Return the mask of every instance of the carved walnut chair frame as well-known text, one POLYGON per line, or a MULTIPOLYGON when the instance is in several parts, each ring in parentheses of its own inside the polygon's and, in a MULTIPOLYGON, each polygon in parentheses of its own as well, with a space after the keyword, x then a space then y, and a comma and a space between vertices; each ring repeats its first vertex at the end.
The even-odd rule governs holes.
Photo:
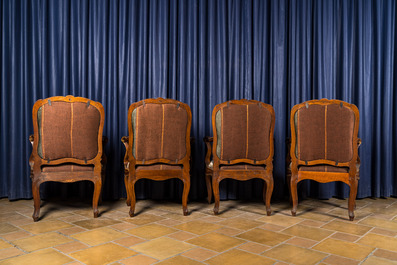
POLYGON ((296 216, 298 202, 297 185, 300 181, 307 179, 313 180, 322 183, 340 181, 350 186, 350 190, 348 206, 349 221, 354 219, 355 198, 356 199, 359 176, 360 159, 358 155, 358 148, 361 143, 361 139, 358 138, 359 118, 359 110, 354 104, 350 104, 339 100, 334 100, 322 99, 320 100, 312 100, 295 105, 292 109, 290 118, 291 130, 291 143, 289 155, 287 157, 287 161, 291 162, 290 167, 287 171, 287 181, 289 185, 292 203, 292 208, 291 212, 293 216, 296 216), (354 114, 354 124, 352 138, 352 145, 353 154, 351 160, 349 161, 340 162, 327 159, 322 159, 307 161, 298 159, 296 154, 297 140, 297 135, 295 123, 295 115, 301 108, 310 108, 310 106, 315 105, 328 106, 334 104, 339 105, 341 109, 344 107, 350 109, 354 114), (301 171, 297 168, 301 166, 317 166, 319 165, 325 166, 323 165, 339 168, 348 168, 348 173, 340 172, 305 171, 301 171))
POLYGON ((32 181, 32 188, 34 203, 34 212, 32 217, 35 222, 39 220, 40 206, 40 184, 44 182, 51 181, 67 183, 86 180, 94 182, 93 202, 92 203, 94 215, 94 218, 99 217, 98 204, 102 190, 102 185, 105 175, 106 157, 103 151, 103 145, 107 143, 107 138, 103 136, 104 116, 105 116, 103 106, 98 102, 92 101, 88 99, 80 97, 68 96, 64 97, 60 96, 52 97, 36 101, 33 107, 32 114, 34 134, 29 136, 29 141, 31 142, 33 149, 29 160, 29 164, 31 169, 30 174, 32 181), (40 157, 38 153, 39 139, 38 110, 45 104, 51 105, 54 102, 68 102, 66 103, 81 102, 96 108, 100 115, 100 122, 98 130, 98 152, 94 158, 89 160, 85 160, 74 158, 65 158, 50 160, 46 160, 40 157), (93 165, 94 167, 93 171, 59 172, 42 172, 42 166, 56 166, 66 163, 71 163, 83 166, 93 165))
POLYGON ((192 115, 191 112, 190 107, 186 104, 176 100, 170 99, 156 98, 158 99, 147 99, 134 103, 129 107, 128 114, 128 123, 129 137, 123 136, 121 140, 127 150, 124 157, 124 167, 125 183, 127 194, 127 204, 130 208, 129 214, 132 218, 134 215, 136 201, 135 188, 135 183, 140 179, 149 179, 159 181, 175 178, 181 179, 184 185, 182 199, 183 215, 188 215, 187 201, 190 188, 190 166, 191 148, 190 135, 192 115), (183 158, 176 161, 163 158, 158 158, 150 160, 136 160, 133 154, 133 150, 134 136, 132 120, 131 119, 133 111, 137 108, 146 104, 173 104, 185 110, 187 115, 186 138, 186 154, 183 158), (178 165, 182 166, 182 170, 162 169, 164 170, 148 170, 136 171, 136 167, 139 166, 156 164, 159 163, 170 165, 178 165))
POLYGON ((270 203, 274 184, 273 175, 274 138, 273 140, 275 122, 275 114, 272 106, 259 101, 242 99, 243 100, 233 100, 216 105, 213 110, 212 115, 213 137, 205 137, 204 139, 207 149, 205 160, 206 168, 205 173, 206 183, 208 195, 207 199, 210 204, 213 192, 215 203, 213 212, 217 215, 219 212, 219 205, 220 201, 219 186, 220 181, 228 178, 243 181, 249 180, 255 178, 264 179, 263 195, 263 199, 266 205, 267 216, 271 216, 271 208, 270 203), (271 116, 271 120, 269 138, 269 154, 266 160, 257 160, 245 158, 241 158, 232 160, 221 160, 217 154, 216 149, 218 138, 216 128, 216 115, 218 111, 233 104, 246 105, 257 104, 268 110, 271 116), (223 170, 219 168, 222 166, 228 166, 240 163, 248 164, 256 166, 265 166, 265 170, 223 170), (212 157, 213 162, 210 161, 212 157), (213 163, 212 166, 209 164, 213 163))

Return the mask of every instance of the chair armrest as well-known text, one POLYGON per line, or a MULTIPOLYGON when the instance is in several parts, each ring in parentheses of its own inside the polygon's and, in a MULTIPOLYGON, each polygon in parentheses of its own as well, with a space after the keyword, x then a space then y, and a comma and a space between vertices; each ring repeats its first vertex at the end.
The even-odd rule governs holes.
POLYGON ((208 167, 211 161, 212 149, 213 137, 204 137, 203 140, 205 142, 207 150, 206 156, 205 157, 205 161, 206 167, 208 167))

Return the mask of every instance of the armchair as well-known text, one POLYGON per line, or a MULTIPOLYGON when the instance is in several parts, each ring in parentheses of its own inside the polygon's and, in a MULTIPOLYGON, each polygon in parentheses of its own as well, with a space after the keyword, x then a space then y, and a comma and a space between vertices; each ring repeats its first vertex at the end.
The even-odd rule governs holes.
POLYGON ((290 152, 291 163, 290 168, 291 174, 289 182, 292 201, 293 206, 291 212, 294 217, 296 214, 298 201, 297 190, 297 183, 306 179, 310 179, 322 183, 337 181, 341 181, 350 186, 350 192, 348 206, 349 219, 352 221, 354 217, 355 198, 356 198, 359 175, 360 160, 358 154, 358 148, 362 141, 358 138, 359 118, 359 112, 356 106, 339 100, 332 100, 322 99, 309 101, 293 106, 291 113, 291 139, 292 137, 290 152))
POLYGON ((102 136, 104 123, 104 111, 103 106, 99 103, 85 98, 69 96, 63 97, 59 96, 41 100, 39 100, 34 104, 32 113, 34 132, 29 138, 33 148, 29 161, 31 170, 32 188, 34 203, 34 207, 33 220, 38 222, 40 209, 40 184, 47 181, 53 181, 67 183, 84 180, 88 180, 94 183, 93 205, 94 217, 98 217, 98 203, 102 188, 106 158, 103 152, 103 143, 108 140, 102 136))
POLYGON ((211 187, 211 181, 215 201, 214 214, 218 214, 220 201, 219 188, 220 181, 227 178, 243 181, 255 178, 259 178, 264 180, 265 184, 263 191, 263 199, 266 204, 267 215, 271 215, 271 211, 270 202, 273 189, 273 158, 274 152, 273 141, 273 137, 275 121, 274 107, 258 101, 242 99, 244 100, 232 100, 215 106, 212 114, 213 138, 205 138, 204 140, 207 146, 206 165, 206 180, 208 195, 208 202, 210 203, 212 194, 211 187), (213 161, 211 161, 211 152, 213 161))
POLYGON ((126 149, 124 160, 124 164, 125 184, 127 192, 127 203, 130 207, 129 213, 131 217, 134 215, 136 200, 135 195, 135 183, 140 179, 144 178, 159 181, 173 178, 177 178, 183 181, 184 187, 182 198, 183 214, 188 215, 187 202, 190 186, 190 160, 191 148, 190 144, 191 114, 190 106, 176 100, 159 98, 157 99, 147 99, 134 103, 129 107, 128 116, 128 124, 129 136, 122 137, 122 141, 126 149))

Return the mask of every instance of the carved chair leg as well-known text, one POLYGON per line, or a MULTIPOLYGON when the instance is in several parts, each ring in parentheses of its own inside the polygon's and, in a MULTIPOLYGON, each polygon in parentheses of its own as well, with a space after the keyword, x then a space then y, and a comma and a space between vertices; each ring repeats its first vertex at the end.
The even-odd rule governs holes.
POLYGON ((135 184, 136 180, 129 180, 128 185, 129 183, 128 187, 130 195, 130 209, 129 213, 130 217, 133 217, 134 215, 136 201, 135 192, 135 184))
POLYGON ((189 176, 188 176, 183 179, 184 185, 183 193, 182 197, 183 215, 186 216, 188 215, 188 210, 187 206, 188 196, 190 189, 190 180, 189 176))
POLYGON ((207 199, 208 203, 210 204, 212 200, 212 190, 211 179, 212 175, 208 174, 205 175, 205 176, 207 191, 208 196, 207 199))
POLYGON ((291 178, 290 185, 290 189, 292 201, 292 208, 291 212, 292 216, 296 216, 297 207, 298 203, 297 186, 297 178, 293 176, 291 178))
POLYGON ((102 187, 102 181, 101 177, 98 177, 97 179, 93 181, 94 185, 93 203, 93 206, 94 218, 97 218, 99 214, 98 208, 98 204, 101 193, 102 187))
POLYGON ((32 190, 34 202, 34 212, 32 216, 34 222, 36 222, 39 220, 40 208, 40 184, 42 184, 38 181, 33 181, 32 184, 32 190))
POLYGON ((219 212, 220 194, 219 193, 219 182, 217 178, 215 177, 213 177, 212 182, 214 197, 215 205, 213 210, 215 215, 217 215, 219 212))
POLYGON ((130 206, 131 204, 131 196, 129 190, 129 176, 127 175, 125 175, 124 179, 127 196, 127 198, 126 202, 127 206, 130 206))
MULTIPOLYGON (((271 208, 270 203, 273 190, 274 186, 274 184, 273 177, 271 176, 265 180, 266 186, 267 187, 266 190, 265 202, 266 206, 267 216, 270 216, 271 214, 271 208)), ((265 188, 264 191, 265 193, 265 188)))
POLYGON ((348 208, 349 220, 352 221, 354 220, 354 211, 356 204, 355 199, 356 201, 358 182, 356 178, 353 178, 350 182, 350 191, 348 204, 348 208))

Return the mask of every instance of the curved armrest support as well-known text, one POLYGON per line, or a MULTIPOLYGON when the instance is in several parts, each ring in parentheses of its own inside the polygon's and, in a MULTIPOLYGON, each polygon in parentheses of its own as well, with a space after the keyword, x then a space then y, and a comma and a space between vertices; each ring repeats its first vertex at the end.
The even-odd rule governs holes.
POLYGON ((357 140, 357 147, 361 147, 360 146, 362 142, 362 141, 359 137, 357 140))
MULTIPOLYGON (((32 152, 29 159, 29 164, 32 170, 34 165, 33 150, 32 152)), ((29 135, 29 140, 33 148, 34 144, 34 135, 29 135)))
POLYGON ((205 157, 205 161, 206 167, 208 167, 211 161, 212 149, 213 137, 204 137, 203 140, 205 142, 207 150, 206 156, 205 157))

